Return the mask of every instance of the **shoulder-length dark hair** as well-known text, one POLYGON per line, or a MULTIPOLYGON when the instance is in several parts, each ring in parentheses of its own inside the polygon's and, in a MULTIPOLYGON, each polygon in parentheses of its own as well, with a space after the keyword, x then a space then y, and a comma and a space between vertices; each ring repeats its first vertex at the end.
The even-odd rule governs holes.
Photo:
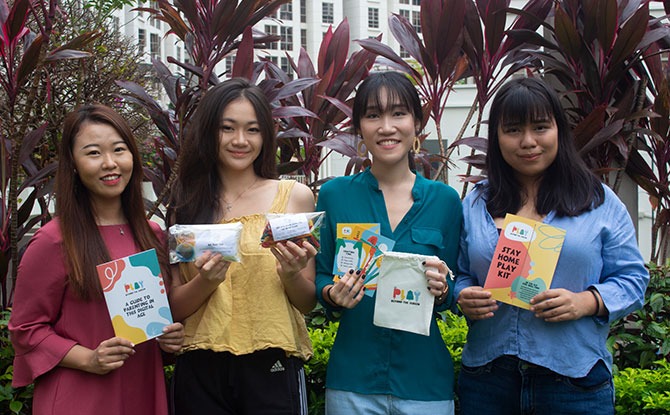
POLYGON ((217 167, 219 162, 219 134, 223 112, 231 103, 241 98, 247 99, 254 109, 263 142, 260 154, 253 163, 254 172, 260 177, 273 179, 277 177, 276 160, 276 138, 271 108, 267 98, 259 87, 242 78, 232 78, 208 90, 198 105, 186 139, 182 147, 181 165, 171 199, 171 210, 174 214, 173 219, 179 224, 210 223, 218 219, 220 212, 219 198, 222 190, 222 181, 217 167))
POLYGON ((155 247, 164 277, 169 278, 169 270, 166 249, 155 234, 146 220, 141 186, 143 174, 140 156, 132 131, 123 117, 107 106, 95 104, 82 106, 67 115, 64 121, 62 138, 59 150, 59 162, 56 175, 56 212, 59 222, 66 259, 69 269, 69 282, 74 292, 83 299, 100 298, 102 294, 96 270, 96 265, 112 260, 97 227, 95 214, 88 189, 84 185, 75 170, 73 151, 74 141, 84 124, 105 124, 115 129, 127 146, 133 157, 133 171, 129 182, 121 195, 123 213, 131 229, 136 244, 141 252, 155 247))
MULTIPOLYGON (((408 77, 398 72, 388 71, 390 72, 379 72, 371 74, 362 82, 357 91, 354 99, 352 111, 352 122, 355 134, 360 134, 360 130, 361 120, 370 108, 371 108, 381 113, 387 111, 389 105, 399 103, 407 108, 412 115, 417 125, 422 125, 423 111, 420 99, 415 86, 411 82, 408 77), (382 99, 382 91, 386 91, 387 101, 383 106, 382 99)), ((414 169, 414 162, 413 157, 409 156, 410 168, 414 169)), ((420 131, 414 131, 418 135, 420 131)))
POLYGON ((493 100, 489 114, 488 133, 488 146, 486 162, 488 175, 487 196, 487 207, 492 217, 504 217, 506 213, 516 213, 522 208, 524 194, 511 166, 505 161, 500 150, 498 132, 499 127, 506 125, 523 125, 527 123, 550 119, 554 119, 558 130, 558 146, 556 158, 543 174, 535 202, 537 213, 544 215, 555 209, 558 216, 575 216, 599 206, 604 200, 604 191, 599 180, 588 168, 576 151, 570 127, 556 92, 542 80, 535 78, 517 78, 508 82, 501 87, 493 100))

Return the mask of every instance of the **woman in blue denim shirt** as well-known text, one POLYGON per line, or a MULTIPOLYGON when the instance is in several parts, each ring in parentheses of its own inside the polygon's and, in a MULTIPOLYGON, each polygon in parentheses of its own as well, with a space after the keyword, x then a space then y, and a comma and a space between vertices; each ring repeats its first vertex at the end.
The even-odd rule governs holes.
POLYGON ((614 193, 592 174, 577 154, 566 117, 555 92, 543 81, 533 78, 511 80, 501 88, 491 106, 489 121, 487 164, 488 180, 478 185, 464 200, 464 230, 461 237, 456 294, 457 300, 470 325, 467 342, 464 349, 458 390, 462 414, 614 414, 614 397, 611 370, 612 358, 606 347, 609 323, 641 307, 649 277, 637 245, 633 224, 624 206, 614 193), (496 301, 483 287, 504 218, 508 212, 567 230, 550 289, 532 297, 530 311, 496 301))

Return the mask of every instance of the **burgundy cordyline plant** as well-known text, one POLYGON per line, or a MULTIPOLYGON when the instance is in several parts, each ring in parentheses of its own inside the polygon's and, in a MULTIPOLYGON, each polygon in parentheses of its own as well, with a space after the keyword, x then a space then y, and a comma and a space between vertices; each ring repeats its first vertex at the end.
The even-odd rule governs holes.
POLYGON ((173 57, 167 57, 168 63, 178 65, 184 74, 172 73, 165 63, 158 60, 152 60, 153 66, 170 102, 170 108, 164 108, 141 87, 131 82, 117 82, 129 92, 123 97, 146 110, 161 135, 154 138, 155 151, 163 165, 155 169, 145 168, 145 175, 151 181, 158 198, 149 208, 149 216, 160 213, 158 208, 166 199, 179 167, 179 150, 188 128, 189 122, 201 98, 210 87, 219 83, 220 74, 216 72, 217 66, 224 58, 237 52, 245 30, 249 33, 246 38, 253 46, 250 50, 278 40, 278 36, 269 36, 259 32, 252 32, 251 27, 277 10, 280 5, 291 0, 157 0, 157 8, 138 8, 137 11, 147 12, 168 25, 168 34, 173 34, 182 41, 191 62, 179 61, 173 57))
POLYGON ((83 33, 66 44, 52 50, 50 42, 53 24, 58 13, 57 1, 15 0, 10 8, 6 0, 0 0, 0 85, 3 96, 0 106, 2 117, 0 156, 0 218, 1 222, 0 243, 0 295, 3 309, 9 305, 12 296, 8 289, 8 276, 15 280, 18 263, 18 242, 34 225, 48 218, 47 202, 44 197, 49 193, 51 184, 50 178, 55 170, 55 162, 39 168, 32 158, 34 149, 43 137, 46 127, 35 111, 42 99, 51 100, 49 67, 63 59, 79 59, 90 55, 76 50, 94 39, 98 34, 94 32, 83 33), (19 193, 29 192, 19 208, 19 193), (31 213, 36 203, 41 213, 33 217, 31 213), (31 27, 36 28, 37 32, 32 32, 31 27))

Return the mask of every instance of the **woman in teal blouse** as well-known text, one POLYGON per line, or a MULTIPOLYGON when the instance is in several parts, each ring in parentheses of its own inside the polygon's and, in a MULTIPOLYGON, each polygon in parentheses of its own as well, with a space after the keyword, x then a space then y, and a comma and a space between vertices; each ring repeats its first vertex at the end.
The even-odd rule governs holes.
POLYGON ((393 251, 437 256, 441 261, 427 261, 425 265, 438 271, 426 271, 427 285, 435 298, 435 312, 449 309, 453 304, 452 288, 454 282, 447 276, 450 268, 455 270, 462 219, 461 203, 456 191, 443 183, 429 180, 413 172, 412 149, 420 146, 417 136, 421 126, 421 104, 415 88, 406 76, 394 72, 371 74, 360 86, 353 105, 353 125, 374 160, 371 167, 359 174, 333 179, 321 187, 316 210, 327 212, 321 235, 321 252, 317 256, 317 297, 329 312, 339 314, 341 319, 334 346, 331 351, 327 374, 326 410, 329 415, 360 413, 453 414, 453 389, 454 377, 452 360, 439 332, 435 319, 431 323, 429 336, 374 326, 373 319, 375 296, 365 295, 361 270, 350 270, 335 283, 333 278, 337 223, 380 223, 380 234, 395 241, 393 251))

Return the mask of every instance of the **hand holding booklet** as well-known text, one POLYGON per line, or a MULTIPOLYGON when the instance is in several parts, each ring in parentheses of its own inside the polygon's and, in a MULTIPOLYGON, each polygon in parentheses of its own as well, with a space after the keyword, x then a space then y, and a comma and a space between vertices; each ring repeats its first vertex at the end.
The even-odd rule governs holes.
POLYGON ((505 218, 501 232, 487 276, 484 289, 490 291, 493 299, 526 309, 530 309, 530 299, 536 295, 550 288, 554 273, 566 234, 565 230, 536 221, 515 215, 508 214, 505 218))
POLYGON ((116 336, 124 338, 136 344, 160 336, 164 327, 173 323, 172 317, 168 302, 165 284, 161 272, 155 249, 145 251, 98 265, 97 271, 114 330, 116 336))

